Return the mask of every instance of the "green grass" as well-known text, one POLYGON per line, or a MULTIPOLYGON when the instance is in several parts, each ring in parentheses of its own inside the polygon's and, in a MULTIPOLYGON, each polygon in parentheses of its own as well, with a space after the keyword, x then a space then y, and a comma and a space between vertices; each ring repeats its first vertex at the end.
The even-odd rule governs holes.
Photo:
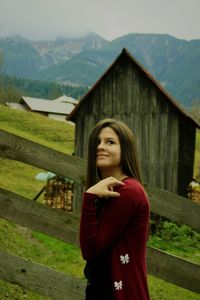
POLYGON ((162 221, 162 225, 160 229, 156 234, 152 234, 148 242, 148 245, 153 247, 158 248, 166 252, 172 253, 175 255, 187 260, 189 260, 195 263, 200 264, 200 234, 194 231, 186 225, 178 225, 172 222, 165 220, 167 221, 162 221))
POLYGON ((12 133, 52 148, 61 152, 71 154, 73 150, 74 142, 74 126, 69 123, 61 122, 52 120, 42 115, 30 112, 25 112, 8 108, 7 106, 0 105, 0 129, 2 129, 12 133))
MULTIPOLYGON (((72 154, 74 145, 74 126, 68 123, 51 120, 39 114, 14 110, 0 104, 0 129, 4 130, 17 135, 28 139, 67 154, 72 154)), ((38 172, 45 171, 16 161, 12 161, 0 158, 1 169, 0 180, 1 187, 5 188, 31 199, 37 194, 44 185, 44 182, 36 181, 35 178, 38 172)))
POLYGON ((189 291, 166 282, 163 280, 156 278, 152 276, 148 276, 148 281, 150 293, 150 296, 151 300, 198 300, 200 299, 200 295, 189 291))
MULTIPOLYGON (((83 274, 84 261, 81 259, 80 249, 42 234, 11 223, 0 218, 0 251, 5 251, 31 260, 48 266, 62 272, 82 278, 83 274)), ((0 105, 0 128, 65 153, 71 154, 73 152, 74 134, 74 127, 70 124, 50 120, 45 117, 31 113, 17 111, 0 105)), ((42 170, 21 163, 4 159, 0 159, 1 168, 0 177, 0 186, 31 199, 38 193, 45 183, 35 180, 35 175, 42 170)), ((188 239, 178 240, 177 235, 173 242, 167 232, 172 232, 168 225, 162 237, 154 236, 150 238, 149 244, 164 250, 181 256, 199 263, 200 261, 199 257, 200 253, 199 247, 188 239), (170 238, 170 242, 166 239, 170 238)), ((200 295, 191 292, 173 285, 151 276, 148 277, 151 297, 152 300, 200 300, 200 295)), ((40 300, 48 299, 18 286, 0 280, 0 299, 21 300, 21 299, 40 300)), ((199 165, 200 159, 200 135, 198 131, 197 138, 196 159, 195 163, 199 165)), ((184 230, 180 232, 180 237, 184 234, 184 230)), ((42 195, 40 199, 42 202, 42 195)))
POLYGON ((81 257, 79 248, 48 236, 38 232, 32 231, 28 229, 15 224, 10 223, 4 220, 0 220, 1 227, 0 244, 1 242, 0 250, 10 253, 18 255, 27 259, 33 260, 38 263, 43 264, 62 272, 81 278, 84 276, 82 272, 84 265, 84 263, 81 257), (8 238, 4 238, 7 234, 8 238))

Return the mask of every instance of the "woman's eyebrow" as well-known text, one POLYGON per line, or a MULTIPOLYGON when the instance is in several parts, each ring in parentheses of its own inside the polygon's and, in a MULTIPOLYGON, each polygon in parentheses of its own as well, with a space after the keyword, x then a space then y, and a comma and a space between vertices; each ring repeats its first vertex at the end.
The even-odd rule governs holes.
POLYGON ((112 137, 107 137, 104 139, 109 140, 118 140, 116 138, 112 137))

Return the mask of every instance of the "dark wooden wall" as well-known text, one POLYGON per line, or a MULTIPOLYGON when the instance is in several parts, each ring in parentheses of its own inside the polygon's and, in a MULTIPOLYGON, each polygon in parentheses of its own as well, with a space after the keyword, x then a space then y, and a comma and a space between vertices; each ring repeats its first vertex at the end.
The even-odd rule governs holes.
POLYGON ((186 196, 186 192, 185 185, 186 182, 190 182, 192 177, 193 177, 194 155, 195 144, 196 134, 196 130, 195 126, 191 123, 185 121, 184 118, 180 118, 179 121, 180 132, 179 139, 179 154, 178 175, 178 194, 186 196))
POLYGON ((137 65, 129 62, 126 58, 122 56, 103 78, 82 103, 76 114, 76 123, 75 154, 80 157, 87 158, 87 149, 88 135, 95 123, 104 118, 108 117, 112 117, 125 122, 137 136, 139 154, 142 166, 143 175, 143 179, 145 183, 165 189, 176 193, 185 194, 186 188, 192 176, 194 155, 195 128, 191 121, 189 121, 180 112, 169 100, 165 94, 159 89, 137 65), (182 151, 183 145, 188 157, 186 161, 182 151), (186 175, 179 178, 184 169, 186 175))

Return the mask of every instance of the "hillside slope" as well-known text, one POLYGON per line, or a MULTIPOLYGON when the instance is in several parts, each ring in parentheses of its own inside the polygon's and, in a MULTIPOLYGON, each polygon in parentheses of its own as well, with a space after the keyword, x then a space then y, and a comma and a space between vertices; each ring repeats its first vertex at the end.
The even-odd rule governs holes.
MULTIPOLYGON (((30 140, 36 142, 64 153, 70 154, 73 152, 74 142, 74 126, 69 123, 66 123, 52 120, 39 114, 11 109, 0 104, 0 129, 7 131, 30 140)), ((32 198, 38 191, 38 185, 40 190, 41 183, 35 180, 35 175, 39 172, 37 168, 14 161, 4 160, 0 157, 1 163, 0 186, 11 190, 29 198, 32 198)))

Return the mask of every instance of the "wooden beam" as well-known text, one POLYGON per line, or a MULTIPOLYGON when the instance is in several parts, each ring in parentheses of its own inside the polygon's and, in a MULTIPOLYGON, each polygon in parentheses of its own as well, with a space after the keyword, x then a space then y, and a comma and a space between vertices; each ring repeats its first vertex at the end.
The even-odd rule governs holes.
POLYGON ((168 282, 170 282, 178 286, 200 294, 200 265, 191 262, 165 252, 148 246, 147 253, 147 259, 148 273, 160 278, 168 282))
MULTIPOLYGON (((57 231, 59 231, 59 224, 65 224, 65 222, 73 222, 70 224, 76 224, 73 229, 77 228, 79 220, 79 217, 69 213, 65 213, 58 209, 53 209, 25 198, 9 191, 0 188, 0 217, 5 218, 11 221, 35 230, 40 229, 40 224, 46 223, 46 233, 50 235, 57 226, 57 231), (48 222, 50 222, 50 227, 48 226, 48 222), (51 218, 47 216, 51 214, 51 218), (43 218, 40 218, 42 214, 43 218), (72 221, 69 221, 70 217, 72 221)), ((154 188, 147 186, 147 190, 150 201, 151 209, 152 212, 159 214, 180 224, 184 224, 189 226, 200 233, 200 205, 192 202, 188 199, 158 188, 154 188)), ((69 242, 70 236, 73 240, 73 233, 66 237, 65 227, 61 226, 62 230, 60 232, 60 239, 69 242)))
POLYGON ((0 156, 4 158, 20 161, 34 166, 43 169, 48 170, 58 175, 67 177, 75 181, 79 184, 83 184, 85 182, 86 168, 86 161, 77 157, 65 154, 47 147, 18 136, 7 132, 0 129, 0 156))
POLYGON ((84 299, 85 281, 65 274, 54 270, 39 264, 31 262, 30 260, 26 260, 8 253, 0 252, 0 278, 11 283, 15 283, 22 287, 37 293, 38 294, 51 297, 52 299, 59 300, 80 300, 84 299))
POLYGON ((150 201, 151 211, 153 212, 167 218, 180 224, 184 224, 199 232, 200 232, 200 205, 184 197, 177 195, 166 190, 163 190, 159 188, 149 186, 145 186, 150 201))
POLYGON ((64 212, 59 209, 55 209, 28 199, 6 190, 0 189, 0 217, 2 218, 30 229, 38 231, 72 244, 79 246, 79 217, 71 213, 64 212))
MULTIPOLYGON (((83 293, 85 282, 82 280, 77 279, 55 271, 42 265, 18 257, 8 253, 0 252, 0 278, 11 283, 15 283, 23 287, 40 294, 50 296, 54 299, 72 299, 80 299, 77 290, 83 293), (74 293, 77 294, 78 298, 70 298, 74 293), (66 298, 62 298, 64 294, 64 290, 66 298)), ((154 248, 148 247, 147 256, 148 273, 178 286, 200 294, 200 266, 154 248)))

